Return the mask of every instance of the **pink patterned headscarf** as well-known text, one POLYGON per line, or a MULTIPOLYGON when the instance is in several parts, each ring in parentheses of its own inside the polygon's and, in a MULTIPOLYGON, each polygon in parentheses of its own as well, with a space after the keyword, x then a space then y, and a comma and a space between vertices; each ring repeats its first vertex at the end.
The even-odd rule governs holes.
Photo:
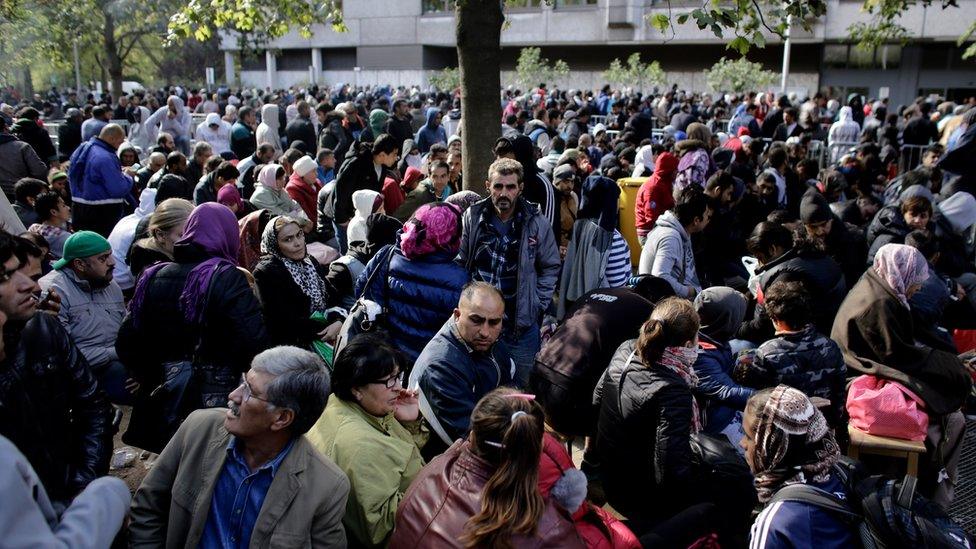
POLYGON ((906 291, 909 287, 922 284, 929 276, 927 263, 923 255, 916 249, 906 245, 898 244, 886 244, 879 249, 875 257, 873 267, 878 276, 882 278, 905 306, 909 307, 906 291))
POLYGON ((446 203, 434 203, 421 206, 410 220, 406 223, 400 236, 401 249, 406 259, 415 259, 437 251, 443 251, 454 255, 459 251, 461 233, 460 229, 461 219, 460 210, 452 204, 446 203))

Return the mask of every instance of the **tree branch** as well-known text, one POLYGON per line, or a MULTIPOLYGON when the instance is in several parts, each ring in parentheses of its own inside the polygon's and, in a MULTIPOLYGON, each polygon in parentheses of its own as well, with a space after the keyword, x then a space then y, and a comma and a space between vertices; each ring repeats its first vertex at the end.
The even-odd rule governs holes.
POLYGON ((754 5, 756 12, 763 27, 767 29, 770 32, 782 38, 782 34, 772 29, 765 21, 760 7, 757 0, 752 0, 752 4, 754 5))

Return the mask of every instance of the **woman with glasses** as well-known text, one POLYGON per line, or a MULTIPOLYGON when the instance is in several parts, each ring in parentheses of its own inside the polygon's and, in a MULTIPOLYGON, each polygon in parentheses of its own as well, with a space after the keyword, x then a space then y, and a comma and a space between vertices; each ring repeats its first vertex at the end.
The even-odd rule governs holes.
POLYGON ((351 547, 368 547, 385 546, 393 529, 396 510, 407 489, 424 464, 420 451, 427 438, 420 428, 418 399, 415 393, 402 388, 403 372, 402 355, 385 340, 370 334, 362 334, 352 340, 337 356, 332 376, 334 398, 330 398, 325 411, 306 436, 312 445, 334 461, 350 479, 350 492, 343 522, 349 536, 351 547))

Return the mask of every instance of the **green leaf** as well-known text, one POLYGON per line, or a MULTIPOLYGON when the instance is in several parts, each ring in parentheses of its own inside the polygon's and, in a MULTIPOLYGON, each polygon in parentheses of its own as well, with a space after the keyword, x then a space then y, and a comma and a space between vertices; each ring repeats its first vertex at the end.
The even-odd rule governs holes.
POLYGON ((659 13, 654 15, 651 22, 652 26, 656 29, 663 34, 666 32, 670 25, 670 20, 668 16, 664 14, 659 13))
POLYGON ((687 12, 682 14, 678 15, 676 19, 679 24, 685 24, 688 20, 690 16, 687 12))

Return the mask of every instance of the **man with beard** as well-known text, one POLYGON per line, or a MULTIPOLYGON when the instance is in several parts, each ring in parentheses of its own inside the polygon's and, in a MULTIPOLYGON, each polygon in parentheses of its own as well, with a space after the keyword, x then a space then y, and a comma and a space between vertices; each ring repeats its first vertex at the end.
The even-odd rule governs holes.
POLYGON ((315 451, 304 435, 322 414, 331 392, 328 370, 316 354, 293 347, 281 346, 259 353, 228 398, 228 409, 208 409, 192 412, 172 438, 134 496, 129 533, 134 546, 264 547, 297 544, 312 547, 346 547, 346 537, 342 522, 350 487, 348 479, 332 461, 315 451))
POLYGON ((471 206, 464 214, 462 238, 458 260, 471 274, 473 280, 486 282, 500 290, 504 298, 508 321, 501 337, 516 365, 514 380, 520 387, 526 387, 529 375, 540 347, 540 323, 551 302, 560 270, 560 256, 551 223, 539 211, 539 207, 522 197, 524 186, 522 164, 510 158, 500 158, 490 166, 486 186, 490 197, 471 206))
POLYGON ((54 269, 38 281, 43 291, 55 290, 61 298, 61 307, 58 318, 88 362, 100 385, 108 394, 110 401, 119 404, 131 404, 132 394, 136 387, 128 375, 124 366, 118 359, 115 344, 125 311, 123 292, 113 278, 115 260, 109 242, 102 236, 90 231, 79 231, 65 241, 63 257, 54 264, 54 269))
POLYGON ((400 99, 394 102, 392 115, 387 123, 387 133, 393 136, 397 143, 401 144, 405 141, 414 137, 414 132, 412 129, 412 118, 409 111, 409 104, 405 99, 400 99))
POLYGON ((0 310, 9 318, 3 332, 6 355, 0 363, 0 434, 10 439, 26 457, 40 479, 55 508, 63 509, 73 497, 99 476, 107 473, 112 449, 111 408, 90 370, 86 361, 56 318, 47 314, 37 314, 38 300, 34 293, 40 289, 31 276, 28 250, 33 244, 0 231, 0 310))

